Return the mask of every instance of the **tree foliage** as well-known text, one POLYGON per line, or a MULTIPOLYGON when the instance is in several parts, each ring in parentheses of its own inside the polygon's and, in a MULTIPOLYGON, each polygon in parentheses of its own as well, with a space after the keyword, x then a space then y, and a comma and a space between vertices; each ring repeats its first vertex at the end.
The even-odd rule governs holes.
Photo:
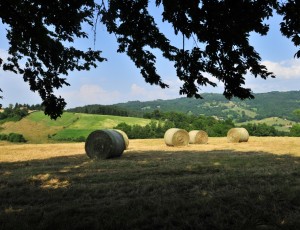
POLYGON ((0 134, 0 140, 4 141, 15 142, 26 142, 26 140, 22 134, 14 133, 10 133, 8 134, 0 134))
POLYGON ((203 93, 204 100, 200 100, 192 98, 187 98, 183 97, 175 99, 146 101, 132 101, 124 103, 114 104, 116 106, 127 110, 129 116, 144 116, 145 118, 149 118, 148 113, 152 113, 153 111, 158 109, 162 112, 168 112, 173 111, 185 113, 191 113, 195 115, 199 115, 203 114, 207 116, 216 116, 223 119, 230 118, 237 122, 249 121, 254 119, 259 120, 272 117, 277 117, 293 121, 300 121, 300 116, 297 116, 293 111, 299 107, 300 95, 300 91, 290 91, 286 92, 273 92, 254 94, 256 100, 241 100, 234 97, 229 104, 228 100, 221 94, 209 93, 203 93), (245 111, 245 117, 243 112, 241 111, 245 111))
POLYGON ((294 124, 296 125, 293 125, 290 131, 290 134, 291 136, 300 137, 300 125, 298 124, 294 124))
POLYGON ((297 109, 293 111, 293 114, 299 118, 300 118, 300 109, 297 109))
POLYGON ((260 124, 254 124, 248 123, 248 124, 241 126, 245 128, 246 128, 250 135, 253 136, 288 136, 289 133, 283 131, 279 131, 275 129, 276 128, 272 126, 268 126, 268 125, 264 123, 260 124))
POLYGON ((11 121, 18 121, 22 119, 24 117, 28 115, 28 109, 27 107, 23 107, 17 103, 16 104, 15 106, 11 105, 3 110, 4 111, 0 113, 0 122, 11 121))
POLYGON ((4 0, 0 2, 0 15, 3 24, 8 25, 7 34, 6 36, 9 42, 8 59, 3 63, 4 59, 0 59, 0 65, 3 64, 3 70, 7 70, 16 73, 22 74, 24 81, 30 85, 30 89, 35 92, 37 91, 43 101, 42 104, 45 109, 45 113, 55 119, 61 115, 66 103, 63 98, 56 96, 53 91, 65 85, 69 85, 63 76, 67 76, 71 70, 88 70, 92 67, 96 67, 96 62, 105 60, 100 57, 100 51, 94 51, 90 49, 86 52, 71 46, 75 38, 87 38, 87 33, 82 30, 82 23, 93 25, 94 12, 97 7, 93 0, 60 1, 60 0, 45 1, 41 0, 4 0))
POLYGON ((104 105, 86 105, 86 106, 69 109, 67 111, 71 112, 80 113, 95 114, 110 115, 119 116, 123 116, 127 117, 128 115, 128 111, 125 109, 120 108, 116 106, 104 105))
MULTIPOLYGON (((224 96, 229 99, 233 97, 238 97, 242 99, 253 98, 252 90, 244 87, 246 72, 264 79, 275 76, 261 63, 261 56, 249 42, 250 33, 255 32, 261 35, 267 35, 269 27, 265 22, 274 12, 283 16, 281 27, 282 34, 291 40, 296 47, 300 45, 300 19, 299 15, 300 7, 299 1, 291 0, 282 1, 268 0, 245 1, 241 0, 191 0, 187 1, 175 0, 155 0, 155 5, 162 10, 162 21, 171 24, 174 29, 174 33, 183 37, 183 45, 179 47, 174 46, 165 34, 161 32, 154 17, 149 10, 150 0, 102 0, 101 2, 92 0, 53 1, 31 0, 1 0, 0 5, 0 16, 4 24, 8 25, 7 34, 10 56, 7 61, 0 59, 3 69, 22 74, 25 81, 29 83, 31 90, 38 91, 45 107, 45 113, 54 118, 60 116, 66 104, 63 98, 56 96, 52 90, 69 84, 63 76, 74 70, 88 70, 92 67, 96 67, 96 63, 106 60, 100 56, 100 51, 83 51, 71 46, 75 38, 87 38, 87 33, 82 30, 82 24, 86 23, 95 26, 98 18, 106 27, 108 32, 117 36, 118 48, 117 52, 126 53, 139 69, 146 82, 158 85, 164 88, 168 86, 156 70, 156 56, 152 49, 160 49, 163 56, 174 64, 178 77, 183 83, 179 93, 191 97, 201 98, 198 87, 209 85, 216 87, 216 83, 206 76, 205 72, 224 83, 224 96), (184 39, 193 39, 198 44, 190 50, 184 48, 184 39), (25 60, 25 65, 20 64, 25 60)), ((294 55, 300 58, 300 50, 294 55)))
POLYGON ((122 130, 127 134, 130 139, 134 139, 159 138, 163 138, 166 131, 171 128, 179 128, 184 129, 188 131, 195 130, 203 130, 207 132, 209 136, 214 137, 226 136, 227 133, 230 128, 234 127, 232 120, 218 120, 213 117, 199 116, 189 115, 181 113, 175 112, 171 112, 163 113, 158 110, 156 110, 151 113, 147 114, 148 118, 153 119, 150 123, 144 126, 138 125, 133 125, 131 126, 125 123, 120 123, 114 128, 122 130))

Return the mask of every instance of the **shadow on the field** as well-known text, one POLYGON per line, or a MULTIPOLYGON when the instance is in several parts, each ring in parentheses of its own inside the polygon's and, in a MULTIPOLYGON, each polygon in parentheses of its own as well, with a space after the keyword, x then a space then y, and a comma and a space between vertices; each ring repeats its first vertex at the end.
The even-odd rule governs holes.
POLYGON ((91 160, 85 154, 63 157, 56 157, 51 159, 9 163, 0 163, 0 229, 65 229, 69 227, 73 229, 290 229, 300 225, 299 219, 300 209, 300 158, 287 155, 276 155, 264 152, 208 151, 187 151, 183 150, 162 152, 158 151, 125 151, 122 157, 104 160, 91 160))

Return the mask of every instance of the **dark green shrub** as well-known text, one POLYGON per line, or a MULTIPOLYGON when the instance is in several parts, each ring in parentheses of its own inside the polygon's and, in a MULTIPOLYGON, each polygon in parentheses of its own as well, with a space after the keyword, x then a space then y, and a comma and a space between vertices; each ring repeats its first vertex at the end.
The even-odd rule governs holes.
POLYGON ((86 137, 82 136, 78 136, 80 137, 71 137, 59 138, 55 138, 56 141, 67 142, 84 142, 86 141, 86 137))
POLYGON ((75 140, 73 141, 78 142, 85 142, 86 141, 86 137, 82 136, 78 137, 73 139, 75 140))
POLYGON ((293 125, 290 131, 290 136, 292 136, 299 137, 300 135, 300 125, 298 124, 294 125, 293 125))
POLYGON ((8 135, 6 134, 0 134, 0 140, 7 140, 8 139, 8 135))
POLYGON ((21 134, 14 133, 10 133, 7 138, 8 141, 17 143, 18 142, 26 142, 26 141, 23 135, 21 134))

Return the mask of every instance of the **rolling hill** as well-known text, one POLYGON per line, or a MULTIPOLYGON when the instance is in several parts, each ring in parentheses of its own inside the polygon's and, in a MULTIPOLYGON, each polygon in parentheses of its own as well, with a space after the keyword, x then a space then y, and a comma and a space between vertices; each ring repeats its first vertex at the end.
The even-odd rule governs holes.
POLYGON ((143 126, 149 123, 151 121, 147 119, 132 117, 126 117, 106 115, 98 115, 75 113, 65 112, 61 117, 56 120, 52 120, 42 112, 38 111, 30 114, 21 120, 17 122, 7 122, 1 125, 1 133, 11 133, 11 132, 23 134, 26 140, 27 140, 31 143, 44 143, 53 141, 66 140, 70 138, 78 138, 87 137, 89 133, 95 130, 108 128, 112 128, 120 123, 124 122, 130 125, 138 124, 143 126))
POLYGON ((251 100, 244 100, 236 99, 228 100, 221 94, 205 93, 202 95, 204 99, 185 98, 181 98, 169 100, 159 100, 140 102, 142 101, 132 101, 125 103, 121 103, 113 105, 128 110, 129 115, 135 114, 139 114, 139 115, 156 110, 164 112, 176 111, 177 112, 190 113, 197 115, 215 116, 221 118, 231 118, 237 122, 242 122, 249 121, 254 119, 259 120, 272 117, 276 117, 293 121, 300 121, 292 112, 296 109, 300 109, 300 91, 289 91, 287 92, 274 92, 255 94, 255 99, 251 100))
POLYGON ((142 102, 140 101, 133 101, 106 106, 98 105, 90 105, 76 108, 71 112, 64 112, 63 116, 55 121, 51 119, 42 112, 34 112, 17 122, 6 122, 0 126, 0 133, 19 133, 24 135, 25 139, 32 143, 41 143, 78 138, 80 140, 88 136, 89 133, 95 130, 105 128, 112 128, 120 123, 124 122, 130 125, 136 124, 141 125, 147 125, 151 120, 140 118, 146 113, 150 113, 155 110, 163 112, 181 112, 187 114, 214 116, 223 119, 232 118, 235 124, 240 125, 248 123, 265 123, 274 127, 278 130, 288 132, 291 126, 300 121, 293 113, 293 111, 300 108, 300 91, 290 91, 288 92, 275 92, 256 94, 254 100, 244 100, 234 99, 229 101, 220 94, 203 94, 204 99, 181 98, 170 100, 158 100, 142 102), (126 114, 126 116, 121 116, 90 114, 84 113, 87 111, 93 113, 101 112, 126 114))

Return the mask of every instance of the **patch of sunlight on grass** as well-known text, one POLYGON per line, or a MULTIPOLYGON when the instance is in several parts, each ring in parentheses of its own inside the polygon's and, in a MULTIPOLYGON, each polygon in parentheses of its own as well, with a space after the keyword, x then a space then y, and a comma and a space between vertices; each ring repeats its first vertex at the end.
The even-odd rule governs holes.
POLYGON ((57 178, 51 178, 51 175, 47 173, 48 174, 40 174, 33 176, 29 179, 29 181, 34 183, 40 185, 41 188, 46 189, 52 189, 65 188, 69 186, 70 184, 70 182, 66 180, 61 180, 57 178))
POLYGON ((87 163, 88 165, 88 162, 84 162, 78 165, 67 166, 63 168, 60 170, 59 171, 59 172, 66 173, 71 171, 75 169, 78 169, 84 167, 87 163))
POLYGON ((149 161, 145 160, 141 161, 138 161, 137 164, 145 165, 149 163, 149 161))
POLYGON ((34 176, 31 177, 31 180, 42 181, 48 180, 50 176, 50 174, 46 173, 48 174, 41 174, 34 176))
POLYGON ((63 180, 63 181, 56 178, 52 179, 51 179, 47 181, 44 181, 42 185, 41 184, 41 188, 46 189, 50 189, 48 188, 52 189, 65 188, 69 186, 70 184, 70 182, 66 180, 63 180))
POLYGON ((10 207, 4 209, 4 213, 9 214, 15 213, 19 213, 23 211, 23 209, 17 208, 13 208, 12 206, 8 206, 10 207))
POLYGON ((4 176, 8 176, 12 174, 12 172, 10 171, 5 171, 5 173, 4 171, 2 175, 4 176))

